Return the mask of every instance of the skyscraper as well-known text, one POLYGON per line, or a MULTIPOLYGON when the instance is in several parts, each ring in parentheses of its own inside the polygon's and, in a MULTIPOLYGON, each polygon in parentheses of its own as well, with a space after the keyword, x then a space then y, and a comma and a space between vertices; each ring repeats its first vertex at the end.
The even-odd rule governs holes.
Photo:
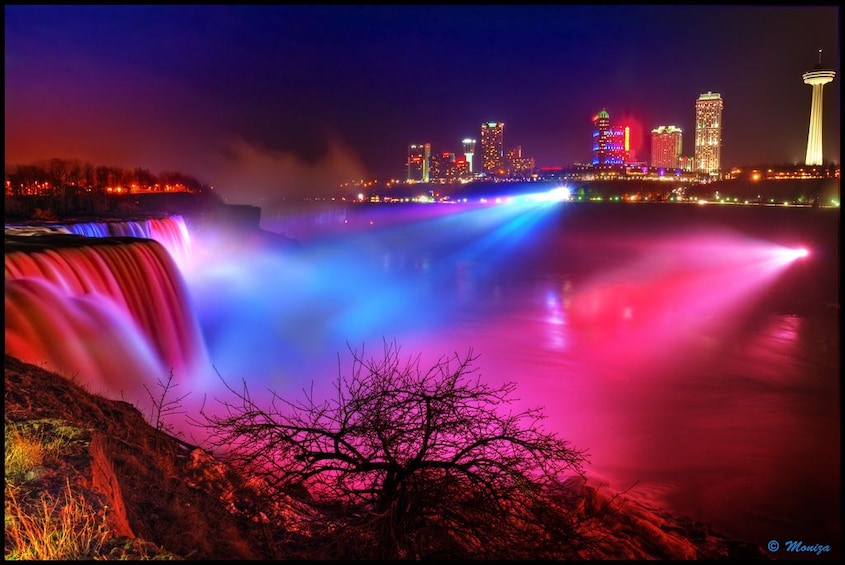
POLYGON ((473 164, 473 157, 475 150, 476 140, 467 138, 467 139, 462 140, 462 145, 469 173, 474 173, 473 164))
POLYGON ((804 83, 812 86, 812 96, 809 127, 807 148, 805 161, 805 165, 823 165, 822 139, 822 126, 823 86, 833 81, 835 76, 835 71, 826 68, 822 65, 821 58, 822 50, 819 50, 819 60, 812 70, 801 75, 804 83))
POLYGON ((597 166, 610 165, 620 165, 624 164, 626 160, 625 151, 625 127, 612 127, 610 121, 610 114, 603 108, 593 119, 594 126, 593 137, 593 155, 592 164, 597 166))
POLYGON ((521 145, 517 145, 506 152, 505 166, 508 174, 515 175, 523 175, 530 174, 535 169, 535 162, 534 158, 523 156, 521 145))
POLYGON ((708 92, 700 95, 695 104, 695 138, 694 155, 696 172, 714 175, 718 175, 721 169, 722 117, 723 101, 719 93, 708 92))
POLYGON ((503 133, 504 123, 500 122, 486 122, 481 124, 481 135, 480 139, 481 149, 481 158, 482 172, 490 176, 495 176, 504 173, 504 154, 503 133))
POLYGON ((678 168, 682 150, 682 130, 673 125, 667 126, 660 126, 651 131, 651 167, 673 169, 678 168))
POLYGON ((444 181, 453 182, 458 175, 458 170, 456 162, 456 154, 449 152, 433 153, 430 158, 430 182, 444 181))
POLYGON ((431 147, 429 143, 423 144, 410 144, 408 150, 408 157, 406 165, 407 172, 406 181, 425 182, 429 182, 430 160, 431 147))

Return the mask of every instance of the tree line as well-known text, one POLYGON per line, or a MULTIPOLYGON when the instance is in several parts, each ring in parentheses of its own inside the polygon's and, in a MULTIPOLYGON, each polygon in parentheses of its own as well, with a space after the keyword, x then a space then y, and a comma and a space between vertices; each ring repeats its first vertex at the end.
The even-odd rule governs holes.
POLYGON ((161 190, 166 186, 177 187, 181 191, 200 192, 213 190, 210 186, 189 175, 174 171, 166 171, 155 175, 148 169, 137 167, 133 169, 113 166, 96 165, 76 159, 66 159, 55 158, 27 164, 18 164, 6 168, 6 194, 12 196, 30 195, 35 187, 43 187, 43 195, 72 187, 104 192, 108 188, 137 186, 139 190, 155 191, 157 187, 161 190))
POLYGON ((149 169, 138 167, 132 168, 98 165, 76 159, 53 158, 26 164, 7 165, 5 172, 5 188, 6 216, 36 217, 36 219, 47 219, 53 215, 112 212, 126 206, 126 197, 133 194, 174 192, 191 193, 204 198, 219 200, 212 187, 192 176, 176 171, 165 171, 155 175, 149 169))

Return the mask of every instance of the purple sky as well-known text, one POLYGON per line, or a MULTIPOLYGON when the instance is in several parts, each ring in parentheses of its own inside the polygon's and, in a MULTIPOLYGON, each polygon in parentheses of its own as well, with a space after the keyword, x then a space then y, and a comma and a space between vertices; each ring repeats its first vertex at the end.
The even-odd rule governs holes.
POLYGON ((683 128, 683 154, 692 154, 694 103, 701 92, 716 91, 724 97, 723 166, 802 161, 806 150, 811 89, 800 80, 823 48, 823 62, 838 75, 824 90, 824 158, 840 162, 839 8, 833 4, 813 6, 541 6, 449 5, 175 6, 5 6, 5 158, 8 165, 55 157, 77 158, 97 164, 188 173, 213 186, 232 203, 259 203, 268 196, 332 194, 337 183, 356 178, 402 178, 408 143, 430 142, 434 151, 459 152, 461 138, 479 138, 482 121, 504 121, 506 148, 518 145, 541 166, 563 166, 590 160, 592 116, 605 107, 614 123, 629 121, 642 128, 640 158, 649 158, 648 131, 662 124, 683 128))

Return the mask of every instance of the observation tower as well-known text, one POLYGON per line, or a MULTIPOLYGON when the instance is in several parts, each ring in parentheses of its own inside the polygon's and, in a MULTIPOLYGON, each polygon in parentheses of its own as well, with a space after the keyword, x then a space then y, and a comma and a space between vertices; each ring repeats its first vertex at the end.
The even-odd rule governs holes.
POLYGON ((475 150, 476 140, 467 138, 462 140, 462 146, 466 160, 467 160, 469 173, 475 172, 473 169, 473 157, 475 150))
POLYGON ((822 50, 819 49, 819 60, 812 70, 805 72, 802 76, 804 83, 812 86, 812 96, 807 147, 805 165, 823 165, 822 139, 823 86, 833 81, 836 73, 822 65, 821 58, 822 50))

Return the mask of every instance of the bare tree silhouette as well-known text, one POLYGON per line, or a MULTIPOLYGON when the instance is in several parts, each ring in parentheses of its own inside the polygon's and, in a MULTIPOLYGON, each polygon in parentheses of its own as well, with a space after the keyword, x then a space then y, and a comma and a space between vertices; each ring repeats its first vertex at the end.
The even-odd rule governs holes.
POLYGON ((382 358, 369 358, 350 348, 353 360, 350 375, 338 374, 332 398, 317 400, 311 390, 302 401, 287 401, 272 391, 266 408, 251 396, 244 381, 241 391, 227 386, 235 401, 218 400, 223 407, 222 416, 201 412, 212 445, 232 464, 265 482, 271 497, 304 492, 318 513, 313 523, 309 557, 318 546, 325 558, 425 559, 438 558, 575 558, 589 541, 585 533, 583 507, 579 513, 566 480, 582 476, 585 453, 542 427, 542 409, 513 410, 513 382, 497 388, 483 383, 474 364, 478 358, 471 349, 466 356, 445 356, 424 372, 418 355, 403 361, 397 344, 385 342, 382 358))

